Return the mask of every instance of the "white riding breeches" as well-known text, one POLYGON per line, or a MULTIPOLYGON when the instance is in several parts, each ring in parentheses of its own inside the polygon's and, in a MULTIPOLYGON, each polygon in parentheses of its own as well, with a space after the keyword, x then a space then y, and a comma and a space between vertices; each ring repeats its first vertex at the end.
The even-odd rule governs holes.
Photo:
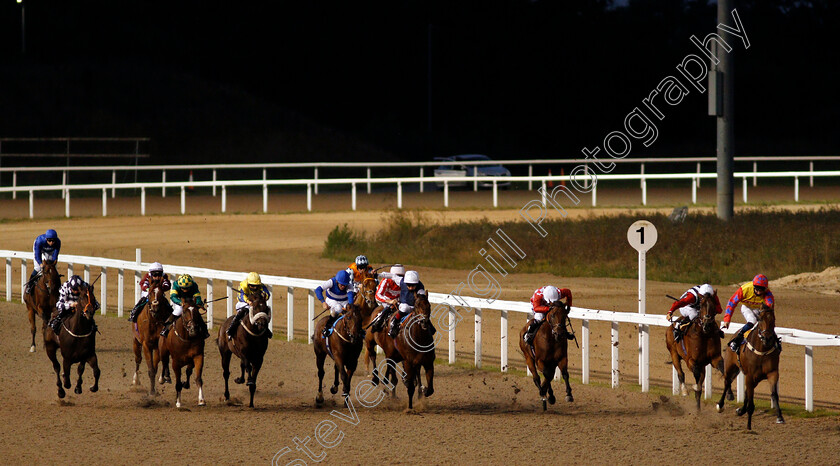
POLYGON ((341 313, 343 311, 344 307, 348 305, 348 300, 343 300, 341 301, 335 300, 329 297, 325 297, 325 302, 329 307, 331 316, 334 317, 341 313))
POLYGON ((750 308, 742 304, 741 307, 741 312, 745 320, 750 323, 755 324, 757 323, 757 317, 758 311, 750 308))
POLYGON ((405 303, 400 303, 398 309, 400 314, 405 315, 413 311, 415 306, 411 306, 405 303))
POLYGON ((173 312, 172 315, 176 317, 177 317, 181 316, 183 312, 183 308, 182 305, 178 304, 172 303, 173 312))
POLYGON ((241 302, 237 301, 235 308, 237 312, 241 309, 245 307, 248 307, 248 303, 246 302, 241 302))
POLYGON ((699 311, 698 309, 690 306, 684 306, 679 308, 679 311, 681 315, 690 319, 691 320, 695 319, 698 315, 699 311))
POLYGON ((141 293, 141 298, 146 298, 150 295, 149 294, 148 290, 142 290, 141 293))
POLYGON ((535 312, 534 315, 534 320, 540 322, 545 319, 545 317, 547 313, 537 312, 535 312))

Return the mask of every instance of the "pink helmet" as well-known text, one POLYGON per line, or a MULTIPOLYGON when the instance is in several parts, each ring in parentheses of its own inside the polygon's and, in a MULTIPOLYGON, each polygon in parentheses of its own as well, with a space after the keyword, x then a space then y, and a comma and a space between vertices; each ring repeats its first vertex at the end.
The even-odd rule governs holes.
POLYGON ((754 278, 752 282, 753 285, 765 288, 769 287, 768 286, 768 280, 766 276, 762 274, 757 274, 754 278))

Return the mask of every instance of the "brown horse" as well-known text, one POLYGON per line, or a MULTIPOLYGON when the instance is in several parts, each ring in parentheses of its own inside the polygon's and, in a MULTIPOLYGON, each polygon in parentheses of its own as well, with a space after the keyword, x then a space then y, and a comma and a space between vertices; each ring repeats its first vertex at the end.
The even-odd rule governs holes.
POLYGON ((226 401, 230 399, 229 387, 230 365, 231 358, 234 354, 240 359, 241 375, 233 381, 238 384, 246 383, 245 372, 248 371, 247 385, 250 392, 250 398, 249 407, 254 408, 254 396, 256 389, 256 381, 268 346, 269 338, 267 332, 271 314, 271 309, 266 303, 261 293, 257 293, 255 300, 250 307, 250 311, 240 322, 233 339, 228 340, 226 332, 235 316, 228 317, 219 328, 217 343, 221 356, 221 361, 225 383, 225 389, 224 396, 226 401))
POLYGON ((321 336, 327 320, 326 315, 317 322, 313 336, 318 376, 318 394, 316 398, 316 406, 320 406, 324 400, 322 391, 324 372, 324 363, 328 353, 328 344, 334 364, 335 374, 334 383, 330 390, 332 394, 337 394, 340 374, 343 386, 342 396, 346 399, 349 395, 352 376, 356 369, 365 338, 365 332, 362 326, 362 317, 358 306, 365 299, 361 293, 356 298, 354 303, 347 306, 335 324, 334 331, 326 338, 321 336))
POLYGON ((56 269, 54 260, 44 260, 42 263, 42 268, 40 276, 35 282, 29 285, 33 288, 32 294, 28 293, 24 293, 23 300, 27 307, 31 333, 31 340, 30 353, 35 352, 36 315, 42 319, 42 329, 46 324, 55 308, 59 297, 60 277, 56 269))
MULTIPOLYGON (((390 390, 392 395, 396 397, 396 386, 398 379, 396 364, 403 361, 403 357, 395 345, 395 340, 389 336, 390 319, 397 318, 398 314, 395 311, 391 318, 380 324, 378 332, 368 327, 369 322, 364 325, 368 330, 365 336, 365 341, 366 355, 365 360, 366 366, 371 372, 373 385, 378 385, 380 381, 386 385, 390 390), (379 368, 376 363, 376 346, 382 347, 386 365, 384 374, 380 373, 379 368)), ((379 313, 374 311, 373 316, 379 313)))
POLYGON ((751 430, 752 415, 755 409, 754 400, 754 391, 759 382, 766 379, 771 386, 771 404, 775 409, 777 418, 776 423, 781 424, 785 422, 782 415, 778 399, 779 361, 781 345, 775 332, 775 316, 773 308, 763 305, 758 315, 758 322, 746 337, 745 342, 739 353, 735 353, 727 347, 724 359, 724 393, 716 407, 719 412, 723 411, 725 395, 732 392, 731 385, 740 370, 744 375, 746 394, 743 406, 735 411, 738 416, 748 413, 747 429, 751 430))
POLYGON ((415 293, 415 310, 405 319, 394 343, 398 352, 402 355, 405 372, 404 379, 407 389, 409 400, 408 408, 413 410, 413 395, 417 386, 418 398, 431 396, 434 392, 434 386, 433 382, 434 376, 435 344, 432 327, 430 320, 431 307, 424 289, 415 293), (421 378, 421 368, 425 369, 427 385, 423 387, 420 382, 421 378))
POLYGON ((547 322, 540 326, 534 337, 532 346, 525 342, 523 338, 530 324, 530 320, 520 332, 519 337, 520 348, 525 357, 527 366, 531 371, 534 383, 539 389, 544 412, 547 408, 546 401, 546 394, 548 394, 548 403, 554 404, 556 400, 550 384, 558 367, 559 367, 566 386, 566 401, 572 402, 573 398, 569 380, 567 351, 569 333, 567 329, 568 313, 571 308, 562 302, 558 301, 551 305, 545 319, 547 322), (540 382, 540 372, 543 376, 544 381, 540 382))
POLYGON ((206 403, 204 398, 202 374, 203 370, 205 342, 202 333, 203 324, 199 321, 202 319, 200 311, 202 307, 196 305, 192 297, 185 297, 182 302, 183 312, 180 318, 176 319, 166 337, 160 337, 159 342, 159 353, 160 361, 167 365, 171 355, 172 361, 172 367, 176 377, 176 407, 181 408, 181 388, 190 389, 190 384, 189 380, 194 368, 196 373, 195 381, 198 386, 198 405, 203 407, 206 403), (186 373, 185 382, 182 383, 181 372, 182 367, 186 367, 186 373))
MULTIPOLYGON (((162 289, 163 278, 150 277, 149 299, 137 317, 136 321, 133 325, 133 347, 136 365, 132 385, 139 385, 139 372, 140 364, 144 356, 146 360, 150 385, 149 394, 155 395, 155 381, 160 359, 158 347, 159 335, 163 327, 163 322, 172 314, 172 308, 162 289)), ((164 365, 159 382, 162 384, 171 381, 168 365, 164 365)))
POLYGON ((697 410, 700 410, 700 404, 702 388, 706 373, 705 369, 708 363, 723 373, 723 360, 721 354, 721 338, 715 318, 717 305, 716 291, 714 295, 701 295, 699 315, 689 325, 680 343, 674 343, 673 324, 665 331, 665 340, 666 346, 671 356, 673 366, 677 372, 680 383, 681 392, 683 396, 687 395, 685 383, 685 375, 680 361, 684 360, 688 369, 694 374, 695 382, 693 387, 697 405, 697 410))
POLYGON ((44 341, 45 351, 52 362, 57 378, 58 398, 64 398, 65 394, 64 388, 70 389, 71 385, 69 375, 72 364, 79 363, 77 371, 78 375, 77 384, 74 391, 77 395, 82 393, 82 377, 86 363, 92 366, 95 380, 89 391, 94 392, 98 391, 98 384, 100 373, 95 348, 96 329, 93 319, 97 304, 94 294, 94 287, 90 285, 80 291, 80 296, 73 314, 65 319, 59 330, 58 335, 47 325, 44 330, 44 341), (59 365, 56 354, 60 348, 64 367, 59 365))

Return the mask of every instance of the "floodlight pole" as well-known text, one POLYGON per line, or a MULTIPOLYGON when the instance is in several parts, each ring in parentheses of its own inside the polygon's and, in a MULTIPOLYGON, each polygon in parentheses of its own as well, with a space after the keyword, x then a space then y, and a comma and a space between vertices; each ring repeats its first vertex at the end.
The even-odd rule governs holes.
MULTIPOLYGON (((733 201, 734 129, 734 70, 733 49, 728 53, 719 53, 720 62, 716 67, 723 80, 722 91, 723 95, 721 111, 717 115, 717 143, 716 147, 717 159, 717 217, 725 221, 731 220, 734 213, 733 201)), ((718 24, 726 24, 730 16, 732 0, 718 0, 718 24)))

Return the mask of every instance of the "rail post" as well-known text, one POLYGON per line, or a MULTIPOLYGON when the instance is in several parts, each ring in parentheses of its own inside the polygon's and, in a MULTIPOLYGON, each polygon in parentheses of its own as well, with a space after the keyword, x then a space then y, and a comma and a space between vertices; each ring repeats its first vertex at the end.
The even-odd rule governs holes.
POLYGON ((500 368, 501 372, 508 372, 508 311, 502 309, 501 314, 500 343, 500 368))
POLYGON ((213 329, 213 310, 214 306, 213 299, 214 301, 214 296, 213 277, 207 279, 207 285, 206 283, 207 291, 206 295, 207 297, 207 323, 208 329, 213 329))
POLYGON ((474 364, 476 368, 481 368, 482 364, 481 356, 482 340, 482 311, 479 307, 474 309, 475 315, 475 351, 474 364))
POLYGON ((813 377, 813 346, 805 346, 805 406, 807 412, 814 412, 814 400, 813 377))
POLYGON ((287 287, 287 341, 293 341, 294 335, 294 287, 287 287))
POLYGON ((307 339, 310 344, 314 343, 313 342, 315 310, 315 294, 313 290, 308 290, 307 303, 307 316, 308 328, 307 339))
POLYGON ((589 320, 583 320, 581 327, 581 355, 582 359, 581 370, 581 382, 584 384, 589 384, 590 360, 590 324, 589 320))
POLYGON ((124 298, 125 276, 125 270, 122 268, 118 268, 118 279, 117 302, 117 316, 121 318, 124 314, 124 298))
POLYGON ((101 311, 101 315, 106 315, 107 301, 107 267, 100 267, 101 274, 100 297, 101 311))

